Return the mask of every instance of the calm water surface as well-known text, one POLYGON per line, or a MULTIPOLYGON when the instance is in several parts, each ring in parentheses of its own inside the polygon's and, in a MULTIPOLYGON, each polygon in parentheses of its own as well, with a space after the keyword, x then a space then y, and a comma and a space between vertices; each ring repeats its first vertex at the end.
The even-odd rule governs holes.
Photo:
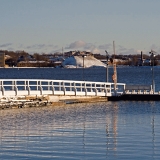
MULTIPOLYGON (((111 160, 122 159, 143 159, 147 160, 154 159, 160 159, 160 102, 122 101, 117 102, 102 102, 92 103, 70 104, 58 106, 18 109, 4 110, 0 110, 0 159, 70 159, 107 159, 111 160)), ((82 74, 82 69, 46 69, 42 68, 26 69, 18 69, 0 69, 0 78, 30 78, 61 79, 66 79, 81 80, 82 74)), ((151 72, 150 67, 122 67, 118 69, 118 76, 119 82, 134 84, 151 84, 151 72)), ((84 73, 86 80, 101 81, 105 81, 105 69, 86 69, 84 73)), ((159 67, 155 67, 155 76, 156 88, 159 89, 160 87, 159 67)), ((112 74, 112 70, 110 67, 110 75, 112 74)))

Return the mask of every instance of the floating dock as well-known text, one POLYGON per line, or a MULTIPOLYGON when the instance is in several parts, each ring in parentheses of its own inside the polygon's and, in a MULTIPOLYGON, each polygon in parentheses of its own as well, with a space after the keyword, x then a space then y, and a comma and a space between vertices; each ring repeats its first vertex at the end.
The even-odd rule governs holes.
POLYGON ((158 94, 121 94, 123 95, 109 97, 108 100, 109 101, 160 101, 160 95, 158 94))
POLYGON ((160 92, 153 92, 152 85, 125 85, 124 91, 123 94, 115 95, 110 96, 112 97, 108 97, 108 100, 111 101, 121 101, 119 100, 128 101, 160 101, 160 92))

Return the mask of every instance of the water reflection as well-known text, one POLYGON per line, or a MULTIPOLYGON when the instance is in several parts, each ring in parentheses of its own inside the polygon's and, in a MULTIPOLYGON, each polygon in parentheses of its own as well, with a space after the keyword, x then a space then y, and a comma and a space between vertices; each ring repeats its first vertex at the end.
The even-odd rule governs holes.
POLYGON ((117 112, 118 114, 118 106, 116 102, 112 107, 113 107, 111 114, 112 115, 108 115, 107 113, 106 118, 106 133, 107 145, 106 143, 107 147, 107 152, 108 150, 112 150, 116 151, 117 150, 116 146, 117 148, 117 128, 118 116, 117 112), (113 142, 110 141, 113 140, 113 142))
POLYGON ((151 116, 151 120, 152 134, 152 149, 153 153, 152 151, 153 157, 154 159, 155 151, 155 102, 151 102, 151 109, 152 113, 151 116))
POLYGON ((152 158, 156 159, 159 154, 157 152, 160 148, 159 142, 160 142, 159 138, 160 125, 156 122, 159 122, 159 115, 160 111, 159 107, 159 103, 137 102, 130 103, 128 102, 120 102, 116 103, 112 102, 103 103, 94 103, 86 104, 88 103, 60 106, 37 108, 32 108, 8 110, 0 110, 0 151, 1 149, 0 159, 43 159, 51 159, 55 158, 64 159, 102 159, 106 158, 113 159, 124 159, 130 156, 130 159, 139 158, 143 158, 147 159, 152 158))

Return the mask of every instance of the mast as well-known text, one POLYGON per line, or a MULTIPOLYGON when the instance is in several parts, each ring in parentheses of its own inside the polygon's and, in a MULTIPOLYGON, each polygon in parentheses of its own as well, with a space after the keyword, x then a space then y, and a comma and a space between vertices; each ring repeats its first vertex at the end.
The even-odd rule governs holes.
POLYGON ((115 43, 113 40, 113 49, 114 53, 113 66, 114 73, 112 77, 114 84, 114 89, 116 95, 117 85, 117 71, 116 66, 115 53, 115 43))

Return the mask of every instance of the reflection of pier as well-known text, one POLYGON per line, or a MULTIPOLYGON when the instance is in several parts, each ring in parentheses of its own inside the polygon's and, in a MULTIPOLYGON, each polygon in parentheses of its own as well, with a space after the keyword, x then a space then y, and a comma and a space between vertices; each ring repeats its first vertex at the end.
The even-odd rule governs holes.
POLYGON ((151 118, 152 132, 152 143, 153 147, 152 145, 152 152, 154 158, 155 152, 155 109, 154 105, 156 104, 152 103, 151 104, 152 114, 151 118))
POLYGON ((117 115, 118 107, 116 104, 113 106, 113 109, 111 113, 111 117, 110 118, 108 114, 107 116, 106 123, 106 134, 107 142, 106 140, 107 150, 109 150, 113 149, 115 152, 117 149, 117 127, 118 117, 117 118, 118 113, 117 115))

